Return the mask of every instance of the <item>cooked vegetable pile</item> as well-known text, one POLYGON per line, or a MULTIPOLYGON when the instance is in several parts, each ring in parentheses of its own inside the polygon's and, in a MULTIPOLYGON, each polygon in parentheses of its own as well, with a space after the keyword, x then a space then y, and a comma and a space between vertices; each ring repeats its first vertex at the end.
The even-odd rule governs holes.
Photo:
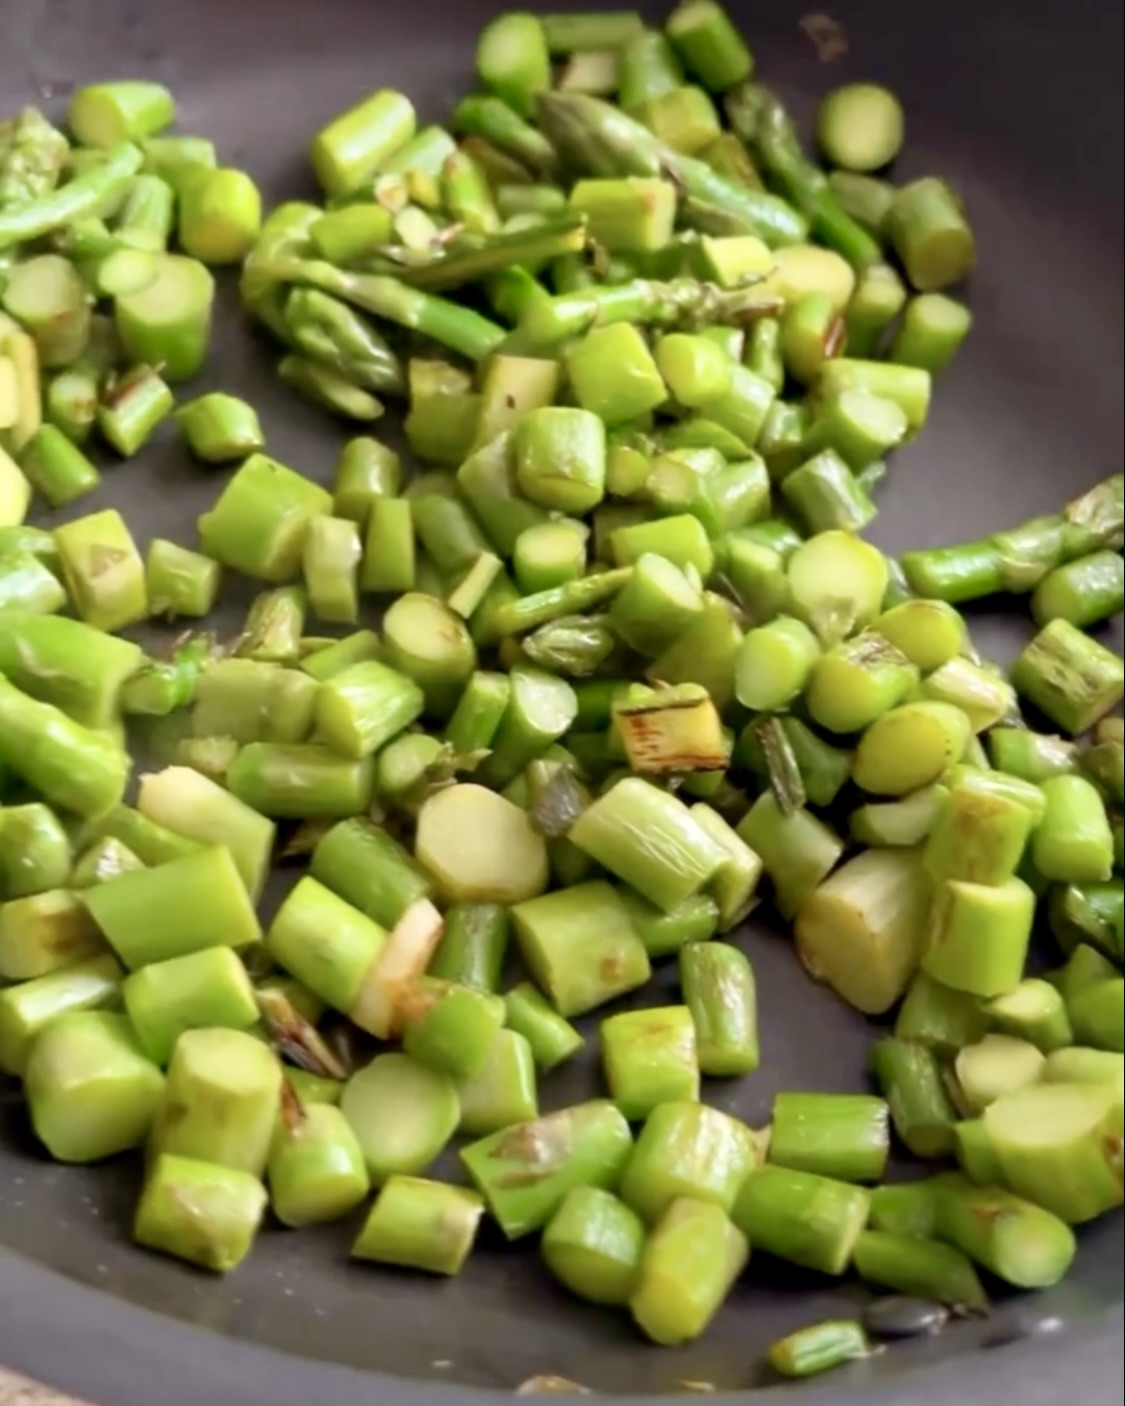
POLYGON ((377 1193, 353 1245, 356 1257, 448 1275, 461 1271, 485 1214, 511 1239, 538 1236, 545 1267, 576 1295, 627 1311, 657 1344, 701 1335, 755 1250, 921 1302, 875 1303, 865 1321, 817 1324, 773 1347, 771 1366, 801 1376, 871 1352, 873 1342, 988 1309, 988 1278, 1026 1290, 1055 1284, 1071 1266, 1077 1226, 1121 1206, 1123 1066, 1123 660, 1085 631, 1122 611, 1123 478, 1119 472, 1048 516, 977 541, 889 558, 863 539, 886 456, 923 432, 933 384, 970 331, 970 312, 948 294, 973 268, 974 239, 958 194, 936 175, 896 186, 884 173, 904 139, 903 108, 885 88, 852 83, 824 99, 815 164, 718 3, 684 0, 659 31, 629 13, 498 17, 479 38, 478 85, 443 126, 421 126, 407 95, 382 89, 331 122, 310 146, 324 205, 289 203, 263 216, 257 187, 200 136, 172 134, 173 97, 151 81, 111 82, 75 94, 63 130, 31 108, 0 124, 0 988, 0 1070, 22 1080, 34 1133, 56 1160, 85 1164, 143 1147, 149 1169, 134 1228, 138 1243, 222 1272, 241 1263, 267 1213, 292 1228, 345 1217, 377 1193), (763 899, 793 928, 798 959, 876 1027, 869 1094, 780 1093, 768 1128, 753 1129, 701 1101, 701 1080, 746 1077, 760 1064, 754 971, 733 935, 763 899), (401 406, 415 473, 373 436, 349 440, 330 490, 269 455, 254 408, 224 392, 177 399, 207 358, 217 265, 241 265, 241 301, 274 346, 285 385, 356 423, 401 406), (117 511, 80 512, 104 446, 129 459, 171 418, 193 458, 226 474, 192 541, 138 543, 117 511), (958 605, 1002 594, 1028 596, 1037 631, 1008 675, 975 652, 958 605), (549 1075, 593 1041, 601 1052, 605 1097, 552 1111, 549 1075), (231 574, 261 584, 241 635, 220 641, 202 625, 231 574), (179 722, 171 765, 133 777, 132 724, 179 722), (257 905, 277 857, 308 865, 263 933, 257 905), (146 655, 127 632, 150 618, 189 624, 168 658, 146 655), (676 961, 679 1004, 611 1006, 676 961), (883 1185, 892 1143, 938 1170, 920 1181, 883 1185), (1063 964, 1038 976, 1027 963, 1037 918, 1053 933, 1063 964), (467 1186, 426 1177, 457 1136, 467 1186), (67 515, 29 525, 33 497, 67 515))

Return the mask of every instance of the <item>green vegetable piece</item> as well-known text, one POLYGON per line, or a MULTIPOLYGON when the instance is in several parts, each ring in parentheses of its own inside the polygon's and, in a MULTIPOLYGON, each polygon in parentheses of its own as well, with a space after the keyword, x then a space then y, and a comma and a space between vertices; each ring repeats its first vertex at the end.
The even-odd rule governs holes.
POLYGON ((123 969, 110 954, 88 958, 41 977, 6 987, 0 994, 0 1070, 16 1077, 24 1076, 29 1055, 41 1033, 57 1020, 74 1012, 96 1010, 112 1005, 118 994, 123 969))
POLYGON ((760 1159, 755 1137, 747 1127, 725 1113, 697 1102, 664 1103, 653 1110, 645 1122, 621 1180, 620 1195, 648 1224, 656 1224, 674 1201, 683 1196, 720 1206, 729 1215, 745 1178, 754 1173, 760 1159))
POLYGON ((351 1251, 354 1257, 449 1276, 459 1273, 472 1247, 483 1208, 481 1198, 467 1189, 396 1173, 385 1182, 351 1251))
POLYGON ((424 1171, 438 1156, 458 1128, 460 1112, 455 1082, 449 1075, 426 1067, 406 1054, 381 1054, 348 1080, 339 1106, 360 1144, 373 1185, 381 1185, 394 1175, 415 1176, 424 1171))
POLYGON ((622 1013, 602 1021, 601 1031, 604 1067, 611 1095, 624 1116, 631 1121, 641 1121, 662 1103, 697 1100, 699 1096, 699 1072, 695 1044, 695 1032, 690 1010, 685 1006, 668 1006, 661 1008, 622 1013))
POLYGON ((884 1176, 890 1147, 890 1123, 887 1103, 882 1099, 864 1095, 782 1093, 775 1096, 768 1157, 775 1165, 849 1182, 876 1182, 884 1176))
POLYGON ((260 453, 249 456, 226 486, 213 508, 201 517, 199 527, 203 550, 211 559, 259 580, 280 585, 299 576, 308 526, 313 517, 331 513, 332 500, 328 492, 279 463, 260 453))
POLYGON ((349 1214, 364 1200, 370 1187, 361 1146, 341 1110, 326 1104, 314 1104, 303 1109, 290 1124, 283 1121, 271 1150, 267 1171, 271 1204, 276 1216, 285 1225, 296 1228, 338 1220, 349 1214))
POLYGON ((462 1162, 507 1239, 516 1240, 545 1226, 575 1186, 609 1189, 617 1184, 633 1146, 627 1123, 613 1103, 597 1099, 509 1128, 466 1146, 461 1153, 462 1162))
POLYGON ((85 902, 94 920, 129 970, 215 947, 240 948, 258 941, 262 931, 237 865, 225 847, 198 848, 180 858, 126 875, 86 892, 85 902))
POLYGON ((138 1206, 132 1234, 137 1243, 221 1274, 236 1269, 249 1252, 267 1206, 267 1194, 258 1177, 202 1161, 163 1154, 154 1163, 138 1206))
POLYGON ((597 1304, 620 1307, 627 1305, 635 1283, 645 1243, 645 1227, 637 1214, 608 1190, 577 1186, 568 1193, 546 1227, 541 1242, 541 1254, 552 1275, 576 1296, 597 1304))
POLYGON ((598 880, 516 904, 511 914, 521 951, 535 978, 564 1017, 582 1014, 621 994, 645 984, 650 974, 648 957, 619 896, 611 886, 598 880), (588 953, 586 959, 576 960, 576 950, 588 953))
POLYGON ((246 1031, 258 1021, 259 1011, 252 984, 241 961, 230 949, 217 947, 146 966, 126 977, 121 989, 122 1000, 140 1044, 147 1056, 160 1067, 168 1064, 180 1035, 186 1030, 217 1027, 246 1031))
POLYGON ((57 1162, 92 1163, 142 1145, 163 1094, 164 1076, 142 1053, 125 1016, 99 1011, 76 1011, 58 1016, 39 1036, 28 1057, 23 1081, 34 1132, 57 1162))
POLYGON ((731 1216, 755 1248, 800 1266, 837 1277, 845 1272, 868 1217, 871 1194, 866 1190, 814 1174, 766 1165, 747 1177, 737 1197, 731 1216))
POLYGON ((629 1304, 634 1319, 652 1341, 669 1346, 694 1340, 705 1330, 747 1262, 750 1252, 746 1237, 718 1206, 683 1197, 672 1202, 652 1231, 642 1256, 636 1285, 629 1304))
POLYGON ((737 1077, 753 1071, 759 1065, 759 1050, 756 984, 749 961, 738 948, 720 942, 692 942, 681 948, 679 957, 680 981, 695 1029, 699 1069, 707 1077, 737 1077))

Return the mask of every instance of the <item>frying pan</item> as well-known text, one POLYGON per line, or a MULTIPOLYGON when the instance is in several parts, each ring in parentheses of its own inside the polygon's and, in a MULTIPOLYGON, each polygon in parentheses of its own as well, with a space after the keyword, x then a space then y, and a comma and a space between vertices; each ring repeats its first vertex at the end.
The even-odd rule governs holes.
MULTIPOLYGON (((621 1317, 566 1300, 528 1252, 486 1240, 460 1279, 440 1284, 348 1263, 349 1225, 304 1233, 266 1232, 240 1272, 218 1281, 133 1249, 127 1235, 136 1189, 132 1166, 74 1169, 47 1165, 33 1148, 12 1089, 0 1087, 0 1363, 111 1406, 373 1406, 485 1406, 535 1374, 555 1373, 637 1402, 699 1382, 742 1396, 769 1384, 757 1365, 768 1342, 808 1321, 849 1314, 862 1299, 858 1290, 755 1264, 703 1342, 675 1351, 643 1346, 621 1317)), ((979 238, 979 273, 970 294, 978 324, 959 362, 943 379, 927 433, 894 466, 874 535, 889 550, 963 539, 1048 511, 1122 464, 1122 4, 1104 0, 833 0, 849 52, 827 66, 799 25, 813 0, 727 0, 755 49, 760 71, 804 119, 818 95, 849 77, 882 80, 905 97, 909 123, 905 174, 947 173, 965 195, 979 238)), ((159 77, 179 96, 182 128, 215 138, 226 159, 252 170, 271 199, 306 194, 308 135, 359 95, 385 84, 406 89, 426 116, 440 117, 470 82, 474 37, 496 5, 486 0, 270 0, 0 0, 0 93, 4 108, 62 102, 75 86, 101 78, 159 77)), ((1123 1216, 1115 1214, 1085 1233, 1075 1272, 1058 1290, 850 1368, 803 1392, 809 1401, 938 1406, 950 1400, 1108 1403, 1122 1386, 1123 1216), (987 1351, 1003 1324, 1032 1336, 987 1351)), ((763 998, 764 1071, 712 1100, 751 1121, 764 1121, 775 1090, 859 1088, 870 1027, 803 976, 784 936, 763 922, 744 933, 763 998)), ((205 382, 243 394, 260 407, 272 451, 301 470, 325 479, 344 436, 319 412, 289 398, 228 299, 205 382)), ((190 538, 194 517, 216 493, 214 477, 188 464, 174 441, 160 441, 138 461, 110 470, 92 507, 119 506, 140 534, 190 538)), ((1023 612, 980 614, 973 623, 985 651, 1009 661, 1027 632, 1023 612)), ((551 1107, 591 1096, 597 1075, 589 1067, 549 1081, 551 1107)))

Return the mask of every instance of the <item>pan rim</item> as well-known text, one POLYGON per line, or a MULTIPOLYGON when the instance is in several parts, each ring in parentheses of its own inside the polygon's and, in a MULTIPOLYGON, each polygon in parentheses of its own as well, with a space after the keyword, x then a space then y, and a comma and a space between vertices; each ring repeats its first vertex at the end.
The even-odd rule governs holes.
MULTIPOLYGON (((391 1376, 293 1356, 203 1329, 145 1309, 83 1284, 12 1251, 0 1248, 0 1363, 56 1390, 75 1392, 105 1406, 195 1406, 208 1398, 228 1406, 305 1406, 315 1394, 337 1406, 463 1406, 487 1406, 513 1395, 510 1391, 391 1376), (50 1320, 62 1325, 56 1334, 43 1332, 50 1320), (161 1381, 158 1397, 151 1384, 161 1381)), ((962 1383, 971 1399, 1000 1402, 1018 1393, 1022 1406, 1053 1406, 1076 1395, 1082 1406, 1109 1406, 1117 1397, 1125 1363, 1125 1328, 1118 1303, 1093 1322, 1061 1338, 1020 1342, 985 1353, 971 1353, 926 1366, 886 1386, 804 1387, 800 1399, 809 1406, 944 1406, 962 1383)), ((711 1396, 714 1406, 741 1406, 763 1392, 751 1389, 711 1396)), ((651 1394, 613 1397, 615 1406, 656 1406, 667 1397, 651 1394)))

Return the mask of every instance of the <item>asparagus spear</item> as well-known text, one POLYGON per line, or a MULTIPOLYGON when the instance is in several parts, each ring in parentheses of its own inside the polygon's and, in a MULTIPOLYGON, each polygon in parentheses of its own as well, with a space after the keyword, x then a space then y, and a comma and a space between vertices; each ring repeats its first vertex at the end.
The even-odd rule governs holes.
POLYGON ((538 117, 549 138, 565 159, 591 175, 610 177, 667 175, 690 196, 716 206, 738 221, 745 232, 758 235, 772 246, 799 243, 806 233, 806 223, 799 214, 782 199, 729 182, 704 162, 683 154, 662 142, 637 121, 599 99, 583 93, 554 92, 540 96, 538 117))

